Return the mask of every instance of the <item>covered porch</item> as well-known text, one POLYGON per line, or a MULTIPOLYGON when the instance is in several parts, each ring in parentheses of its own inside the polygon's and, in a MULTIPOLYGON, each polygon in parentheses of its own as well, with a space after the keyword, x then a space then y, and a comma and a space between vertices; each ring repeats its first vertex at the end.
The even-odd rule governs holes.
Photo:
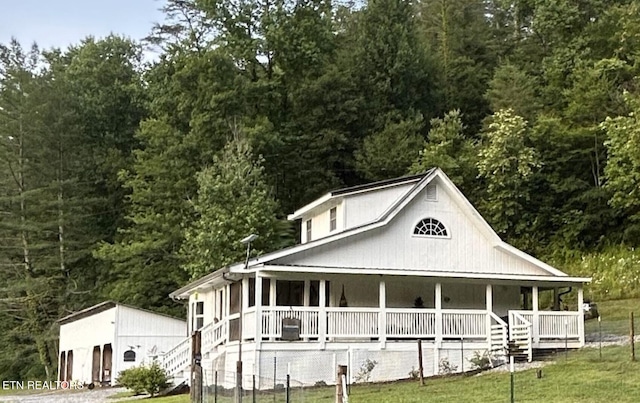
POLYGON ((580 310, 583 298, 582 282, 526 278, 475 278, 448 276, 420 276, 376 271, 376 275, 332 273, 284 272, 276 267, 265 267, 216 289, 216 298, 212 298, 214 317, 201 325, 203 349, 223 344, 235 344, 242 336, 242 341, 256 344, 256 350, 263 343, 311 343, 321 350, 331 343, 367 342, 377 344, 377 348, 384 349, 391 343, 400 343, 419 339, 439 345, 447 341, 459 340, 484 344, 489 351, 504 352, 510 341, 517 343, 531 360, 532 350, 563 347, 576 348, 584 344, 583 314, 580 310), (560 293, 567 287, 577 288, 577 303, 573 310, 560 310, 560 293), (542 310, 541 296, 550 303, 542 310))

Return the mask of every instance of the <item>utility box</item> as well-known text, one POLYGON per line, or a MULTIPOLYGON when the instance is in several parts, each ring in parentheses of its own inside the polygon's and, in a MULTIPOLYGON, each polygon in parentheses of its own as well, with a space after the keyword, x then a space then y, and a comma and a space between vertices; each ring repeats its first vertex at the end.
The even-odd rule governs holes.
POLYGON ((282 318, 282 334, 281 339, 285 341, 295 341, 300 340, 300 328, 301 320, 294 318, 282 318))

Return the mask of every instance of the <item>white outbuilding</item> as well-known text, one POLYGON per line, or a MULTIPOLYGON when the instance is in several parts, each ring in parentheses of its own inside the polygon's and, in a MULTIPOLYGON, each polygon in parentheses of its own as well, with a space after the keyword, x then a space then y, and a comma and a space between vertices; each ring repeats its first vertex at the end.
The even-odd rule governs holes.
POLYGON ((59 381, 76 381, 86 384, 112 385, 122 370, 145 363, 149 363, 156 357, 162 355, 187 336, 186 322, 180 319, 111 301, 107 301, 64 317, 58 321, 60 327, 59 350, 59 381))

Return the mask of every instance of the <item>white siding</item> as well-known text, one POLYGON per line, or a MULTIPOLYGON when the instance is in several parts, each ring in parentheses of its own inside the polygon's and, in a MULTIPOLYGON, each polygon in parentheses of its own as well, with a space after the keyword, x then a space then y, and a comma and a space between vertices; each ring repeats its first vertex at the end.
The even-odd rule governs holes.
MULTIPOLYGON (((480 227, 478 221, 467 216, 451 195, 442 186, 438 186, 438 202, 427 201, 424 192, 416 197, 386 226, 372 230, 276 260, 272 263, 333 267, 404 269, 477 273, 549 275, 546 271, 526 261, 494 247, 480 227), (420 237, 413 235, 413 229, 420 220, 427 217, 432 217, 442 222, 448 230, 449 238, 420 237)), ((352 211, 348 207, 347 216, 352 211)))
POLYGON ((442 283, 442 309, 486 309, 486 284, 453 283, 442 283))
POLYGON ((120 305, 118 309, 116 334, 116 341, 113 351, 113 365, 114 381, 120 371, 144 363, 150 363, 154 357, 168 351, 187 337, 186 323, 184 321, 120 305), (136 354, 136 360, 132 362, 124 362, 124 353, 128 350, 133 350, 136 354))
POLYGON ((493 285, 493 310, 498 316, 502 317, 507 316, 509 310, 517 309, 521 309, 521 301, 520 286, 506 285, 493 285))
POLYGON ((351 228, 368 223, 378 218, 385 211, 397 200, 415 186, 415 182, 410 184, 398 185, 383 189, 350 195, 345 197, 345 220, 346 228, 351 228))
POLYGON ((200 290, 196 293, 190 295, 189 298, 188 315, 187 319, 188 323, 188 334, 191 334, 195 330, 194 307, 196 302, 204 302, 204 321, 203 326, 213 322, 216 315, 216 290, 209 288, 205 290, 200 290))
POLYGON ((151 350, 156 346, 156 354, 167 351, 173 347, 187 336, 185 322, 180 320, 123 306, 118 304, 116 307, 64 324, 60 326, 60 352, 73 350, 73 368, 72 379, 86 383, 92 383, 93 346, 99 346, 102 353, 105 344, 111 344, 112 350, 112 368, 111 383, 115 384, 119 372, 131 366, 151 361, 151 350), (131 349, 137 353, 135 362, 124 362, 123 352, 131 349))
POLYGON ((73 366, 72 379, 86 383, 92 383, 92 378, 93 350, 94 346, 100 346, 101 352, 105 344, 111 344, 115 349, 115 335, 116 307, 110 309, 60 326, 60 333, 59 348, 60 352, 64 352, 73 351, 73 366))
POLYGON ((344 214, 343 203, 339 203, 337 204, 329 204, 325 205, 325 209, 316 214, 303 217, 301 223, 301 243, 305 243, 310 241, 307 237, 306 225, 308 220, 312 219, 312 226, 311 231, 312 233, 311 240, 315 240, 343 230, 344 228, 344 214), (336 228, 334 231, 330 231, 330 210, 335 207, 336 209, 337 217, 336 228))
POLYGON ((414 302, 417 297, 422 297, 424 308, 435 308, 434 298, 435 290, 434 284, 419 280, 413 277, 398 277, 393 279, 385 278, 386 284, 386 306, 390 308, 409 308, 414 307, 414 302))

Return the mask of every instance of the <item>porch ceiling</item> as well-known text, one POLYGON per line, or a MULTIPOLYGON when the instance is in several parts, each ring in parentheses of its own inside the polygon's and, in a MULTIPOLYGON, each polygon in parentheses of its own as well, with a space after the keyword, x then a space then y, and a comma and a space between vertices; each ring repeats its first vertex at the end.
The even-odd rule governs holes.
POLYGON ((295 273, 307 276, 311 274, 320 276, 325 275, 373 275, 395 277, 416 277, 459 282, 486 284, 488 279, 495 284, 509 284, 532 285, 554 287, 576 285, 590 282, 592 278, 582 277, 560 276, 543 276, 508 274, 476 273, 472 272, 444 272, 404 269, 406 270, 388 269, 359 269, 340 267, 322 267, 278 265, 266 265, 256 268, 265 277, 281 275, 283 273, 295 273))

